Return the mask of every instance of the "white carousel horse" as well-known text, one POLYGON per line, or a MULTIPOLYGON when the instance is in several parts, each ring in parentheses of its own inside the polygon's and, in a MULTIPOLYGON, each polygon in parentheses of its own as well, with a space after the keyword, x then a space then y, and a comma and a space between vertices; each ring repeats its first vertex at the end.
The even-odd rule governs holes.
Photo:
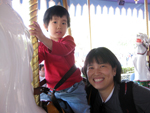
POLYGON ((30 62, 32 58, 33 51, 31 42, 29 39, 29 35, 28 31, 19 15, 15 12, 11 6, 11 0, 0 0, 0 78, 0 113, 46 113, 42 108, 36 105, 34 98, 33 92, 33 88, 31 84, 32 80, 32 72, 30 64, 30 62))
POLYGON ((133 58, 133 63, 135 71, 135 79, 133 80, 138 81, 142 81, 140 82, 144 81, 142 82, 150 81, 150 75, 149 66, 148 68, 146 59, 147 53, 147 51, 150 41, 148 38, 149 37, 145 34, 139 33, 141 34, 137 35, 136 43, 137 47, 136 49, 137 49, 135 54, 133 58))

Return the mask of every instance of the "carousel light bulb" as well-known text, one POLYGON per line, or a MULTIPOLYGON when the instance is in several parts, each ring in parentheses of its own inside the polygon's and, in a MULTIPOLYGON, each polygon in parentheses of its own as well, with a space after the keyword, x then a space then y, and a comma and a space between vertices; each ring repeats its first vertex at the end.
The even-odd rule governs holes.
POLYGON ((139 0, 134 0, 135 2, 135 4, 137 4, 139 0))

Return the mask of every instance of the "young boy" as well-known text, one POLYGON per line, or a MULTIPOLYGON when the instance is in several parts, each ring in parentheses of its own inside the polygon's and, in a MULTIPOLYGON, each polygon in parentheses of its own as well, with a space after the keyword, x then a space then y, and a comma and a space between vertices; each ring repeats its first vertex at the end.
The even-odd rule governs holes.
MULTIPOLYGON (((38 23, 34 22, 34 25, 30 25, 29 27, 34 29, 29 30, 30 34, 36 36, 39 40, 40 41, 39 46, 39 63, 43 61, 44 60, 45 61, 44 66, 45 64, 45 76, 47 83, 47 87, 50 88, 54 88, 55 86, 59 81, 65 74, 75 63, 74 53, 75 49, 75 43, 73 37, 69 36, 64 37, 65 33, 66 33, 67 27, 70 27, 70 19, 69 14, 67 10, 61 6, 56 5, 47 9, 44 15, 44 20, 43 18, 45 28, 49 33, 50 38, 48 38, 43 34, 41 29, 38 23)), ((89 113, 90 111, 89 107, 87 103, 85 88, 85 86, 82 80, 81 73, 79 68, 77 68, 75 72, 57 89, 55 94, 56 98, 59 98, 67 102, 75 113, 89 113)))

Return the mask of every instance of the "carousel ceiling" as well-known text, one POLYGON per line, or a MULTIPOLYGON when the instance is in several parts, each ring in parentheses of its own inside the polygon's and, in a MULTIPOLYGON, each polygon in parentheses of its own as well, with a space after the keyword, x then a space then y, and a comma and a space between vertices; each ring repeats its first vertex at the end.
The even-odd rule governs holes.
MULTIPOLYGON (((144 1, 146 0, 119 0, 120 1, 125 1, 125 3, 135 3, 137 1, 138 4, 144 4, 144 1)), ((107 1, 118 2, 118 0, 101 0, 99 1, 107 1)), ((150 0, 147 0, 148 4, 150 4, 150 0)))
MULTIPOLYGON (((118 1, 124 1, 125 3, 135 3, 135 1, 137 1, 138 4, 144 4, 144 2, 145 0, 90 0, 90 1, 110 1, 110 2, 118 2, 118 1)), ((62 2, 63 0, 52 0, 52 1, 61 1, 62 2)), ((150 0, 147 0, 147 3, 150 4, 150 0)), ((22 3, 23 2, 23 0, 20 0, 20 3, 22 3)), ((50 0, 46 0, 48 3, 50 0)), ((67 1, 70 1, 70 0, 67 0, 67 1)), ((82 1, 84 1, 82 0, 82 1)), ((38 0, 39 1, 39 0, 38 0)), ((81 1, 81 0, 80 0, 81 1)))

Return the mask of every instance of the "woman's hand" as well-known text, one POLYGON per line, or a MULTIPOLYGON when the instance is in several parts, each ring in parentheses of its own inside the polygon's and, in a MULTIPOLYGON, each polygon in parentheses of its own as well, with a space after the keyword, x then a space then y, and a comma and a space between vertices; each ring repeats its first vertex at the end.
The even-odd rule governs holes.
POLYGON ((42 43, 45 38, 46 38, 41 29, 38 23, 37 22, 33 22, 33 24, 28 26, 32 29, 29 30, 29 32, 31 36, 36 36, 42 43))

